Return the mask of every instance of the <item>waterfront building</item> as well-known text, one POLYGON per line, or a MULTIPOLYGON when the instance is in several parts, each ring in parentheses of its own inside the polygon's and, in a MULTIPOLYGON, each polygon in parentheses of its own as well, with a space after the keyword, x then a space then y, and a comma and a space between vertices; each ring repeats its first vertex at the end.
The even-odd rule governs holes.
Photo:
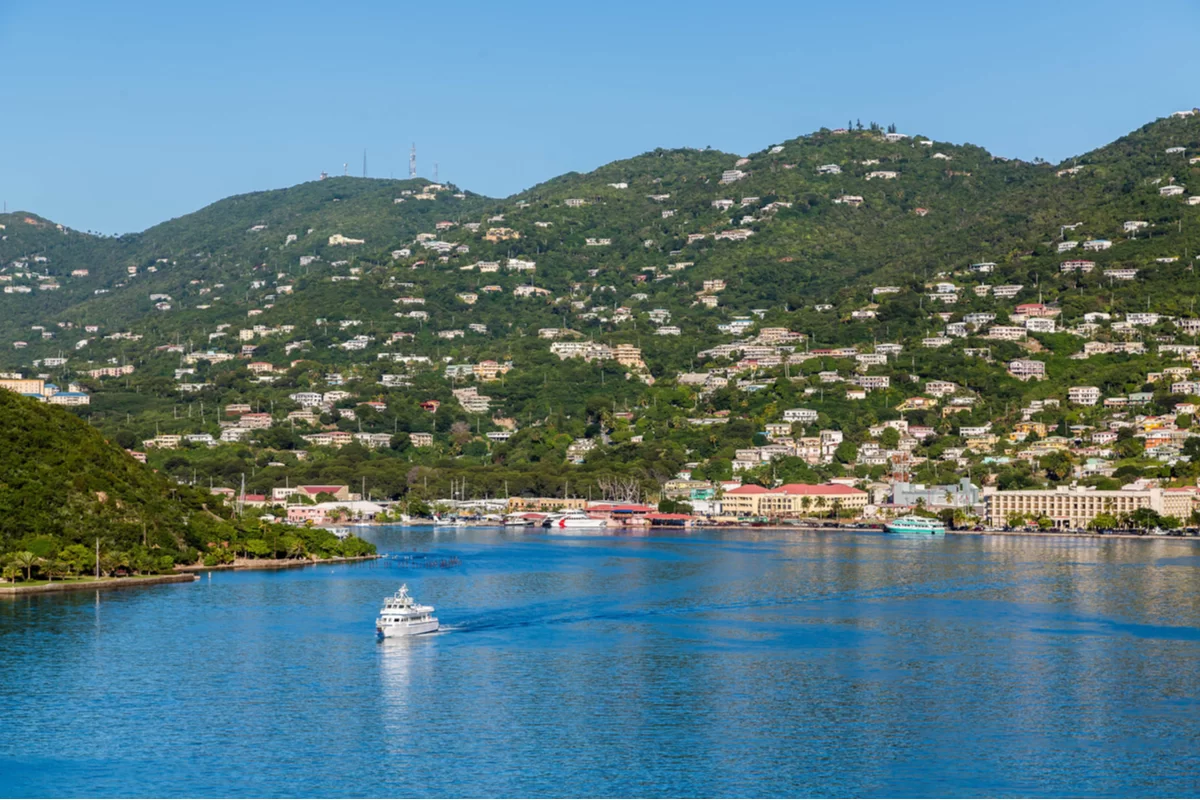
POLYGON ((747 484, 726 492, 722 499, 724 513, 740 516, 773 517, 797 516, 828 513, 837 508, 845 515, 852 517, 862 513, 868 501, 868 493, 858 489, 840 484, 786 484, 773 489, 747 484))
POLYGON ((1151 509, 1162 515, 1187 519, 1193 508, 1194 492, 1165 489, 1155 487, 1114 490, 1098 490, 1091 487, 1062 486, 1051 489, 1039 490, 1015 490, 999 491, 985 488, 984 494, 988 524, 993 527, 1006 527, 1008 516, 1018 513, 1028 518, 1045 517, 1051 519, 1056 527, 1071 529, 1085 529, 1097 515, 1106 514, 1117 516, 1145 508, 1151 509))

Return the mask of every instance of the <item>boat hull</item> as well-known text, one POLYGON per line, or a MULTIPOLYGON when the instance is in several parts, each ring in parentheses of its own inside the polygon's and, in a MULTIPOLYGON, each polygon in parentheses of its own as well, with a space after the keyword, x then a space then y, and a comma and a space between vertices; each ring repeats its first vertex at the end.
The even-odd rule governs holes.
POLYGON ((554 520, 555 519, 548 520, 542 523, 543 527, 547 527, 553 529, 601 529, 606 527, 606 521, 602 519, 584 518, 566 518, 554 520))
POLYGON ((894 526, 890 524, 885 524, 884 528, 888 533, 900 535, 919 536, 942 536, 946 533, 944 528, 919 528, 904 526, 894 526))
POLYGON ((377 635, 379 639, 396 638, 401 638, 435 632, 439 629, 439 622, 434 618, 433 620, 410 624, 400 623, 377 626, 377 635))

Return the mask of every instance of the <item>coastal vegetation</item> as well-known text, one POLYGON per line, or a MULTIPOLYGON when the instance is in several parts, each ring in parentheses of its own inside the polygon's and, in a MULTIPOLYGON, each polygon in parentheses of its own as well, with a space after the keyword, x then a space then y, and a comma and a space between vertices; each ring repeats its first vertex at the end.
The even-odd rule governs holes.
POLYGON ((326 530, 282 525, 252 517, 237 518, 218 496, 172 481, 137 461, 72 413, 5 391, 0 393, 0 491, 0 574, 5 580, 60 579, 96 574, 96 551, 99 546, 99 573, 104 576, 145 575, 169 572, 178 564, 231 562, 236 555, 251 558, 317 558, 373 554, 375 547, 353 536, 342 541, 326 530))

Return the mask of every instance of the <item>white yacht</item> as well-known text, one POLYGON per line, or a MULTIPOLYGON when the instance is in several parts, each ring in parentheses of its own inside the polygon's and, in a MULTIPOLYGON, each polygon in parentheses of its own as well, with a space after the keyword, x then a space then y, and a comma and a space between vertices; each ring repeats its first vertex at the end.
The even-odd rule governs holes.
POLYGON ((439 629, 439 622, 433 615, 434 607, 417 604, 409 595, 406 583, 393 596, 386 598, 376 623, 378 638, 392 638, 434 632, 439 629))
POLYGON ((542 523, 542 527, 551 528, 594 529, 605 528, 606 520, 589 516, 581 510, 570 510, 565 512, 549 515, 542 523))
POLYGON ((504 520, 505 527, 540 527, 546 515, 533 512, 516 512, 505 515, 504 520))

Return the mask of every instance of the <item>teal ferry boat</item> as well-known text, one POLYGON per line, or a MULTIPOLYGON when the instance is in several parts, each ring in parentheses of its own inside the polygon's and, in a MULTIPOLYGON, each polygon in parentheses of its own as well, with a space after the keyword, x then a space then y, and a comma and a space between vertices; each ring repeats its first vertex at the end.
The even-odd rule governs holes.
POLYGON ((885 530, 890 533, 908 534, 945 535, 945 526, 940 520, 917 516, 906 516, 889 521, 885 525, 885 530))

